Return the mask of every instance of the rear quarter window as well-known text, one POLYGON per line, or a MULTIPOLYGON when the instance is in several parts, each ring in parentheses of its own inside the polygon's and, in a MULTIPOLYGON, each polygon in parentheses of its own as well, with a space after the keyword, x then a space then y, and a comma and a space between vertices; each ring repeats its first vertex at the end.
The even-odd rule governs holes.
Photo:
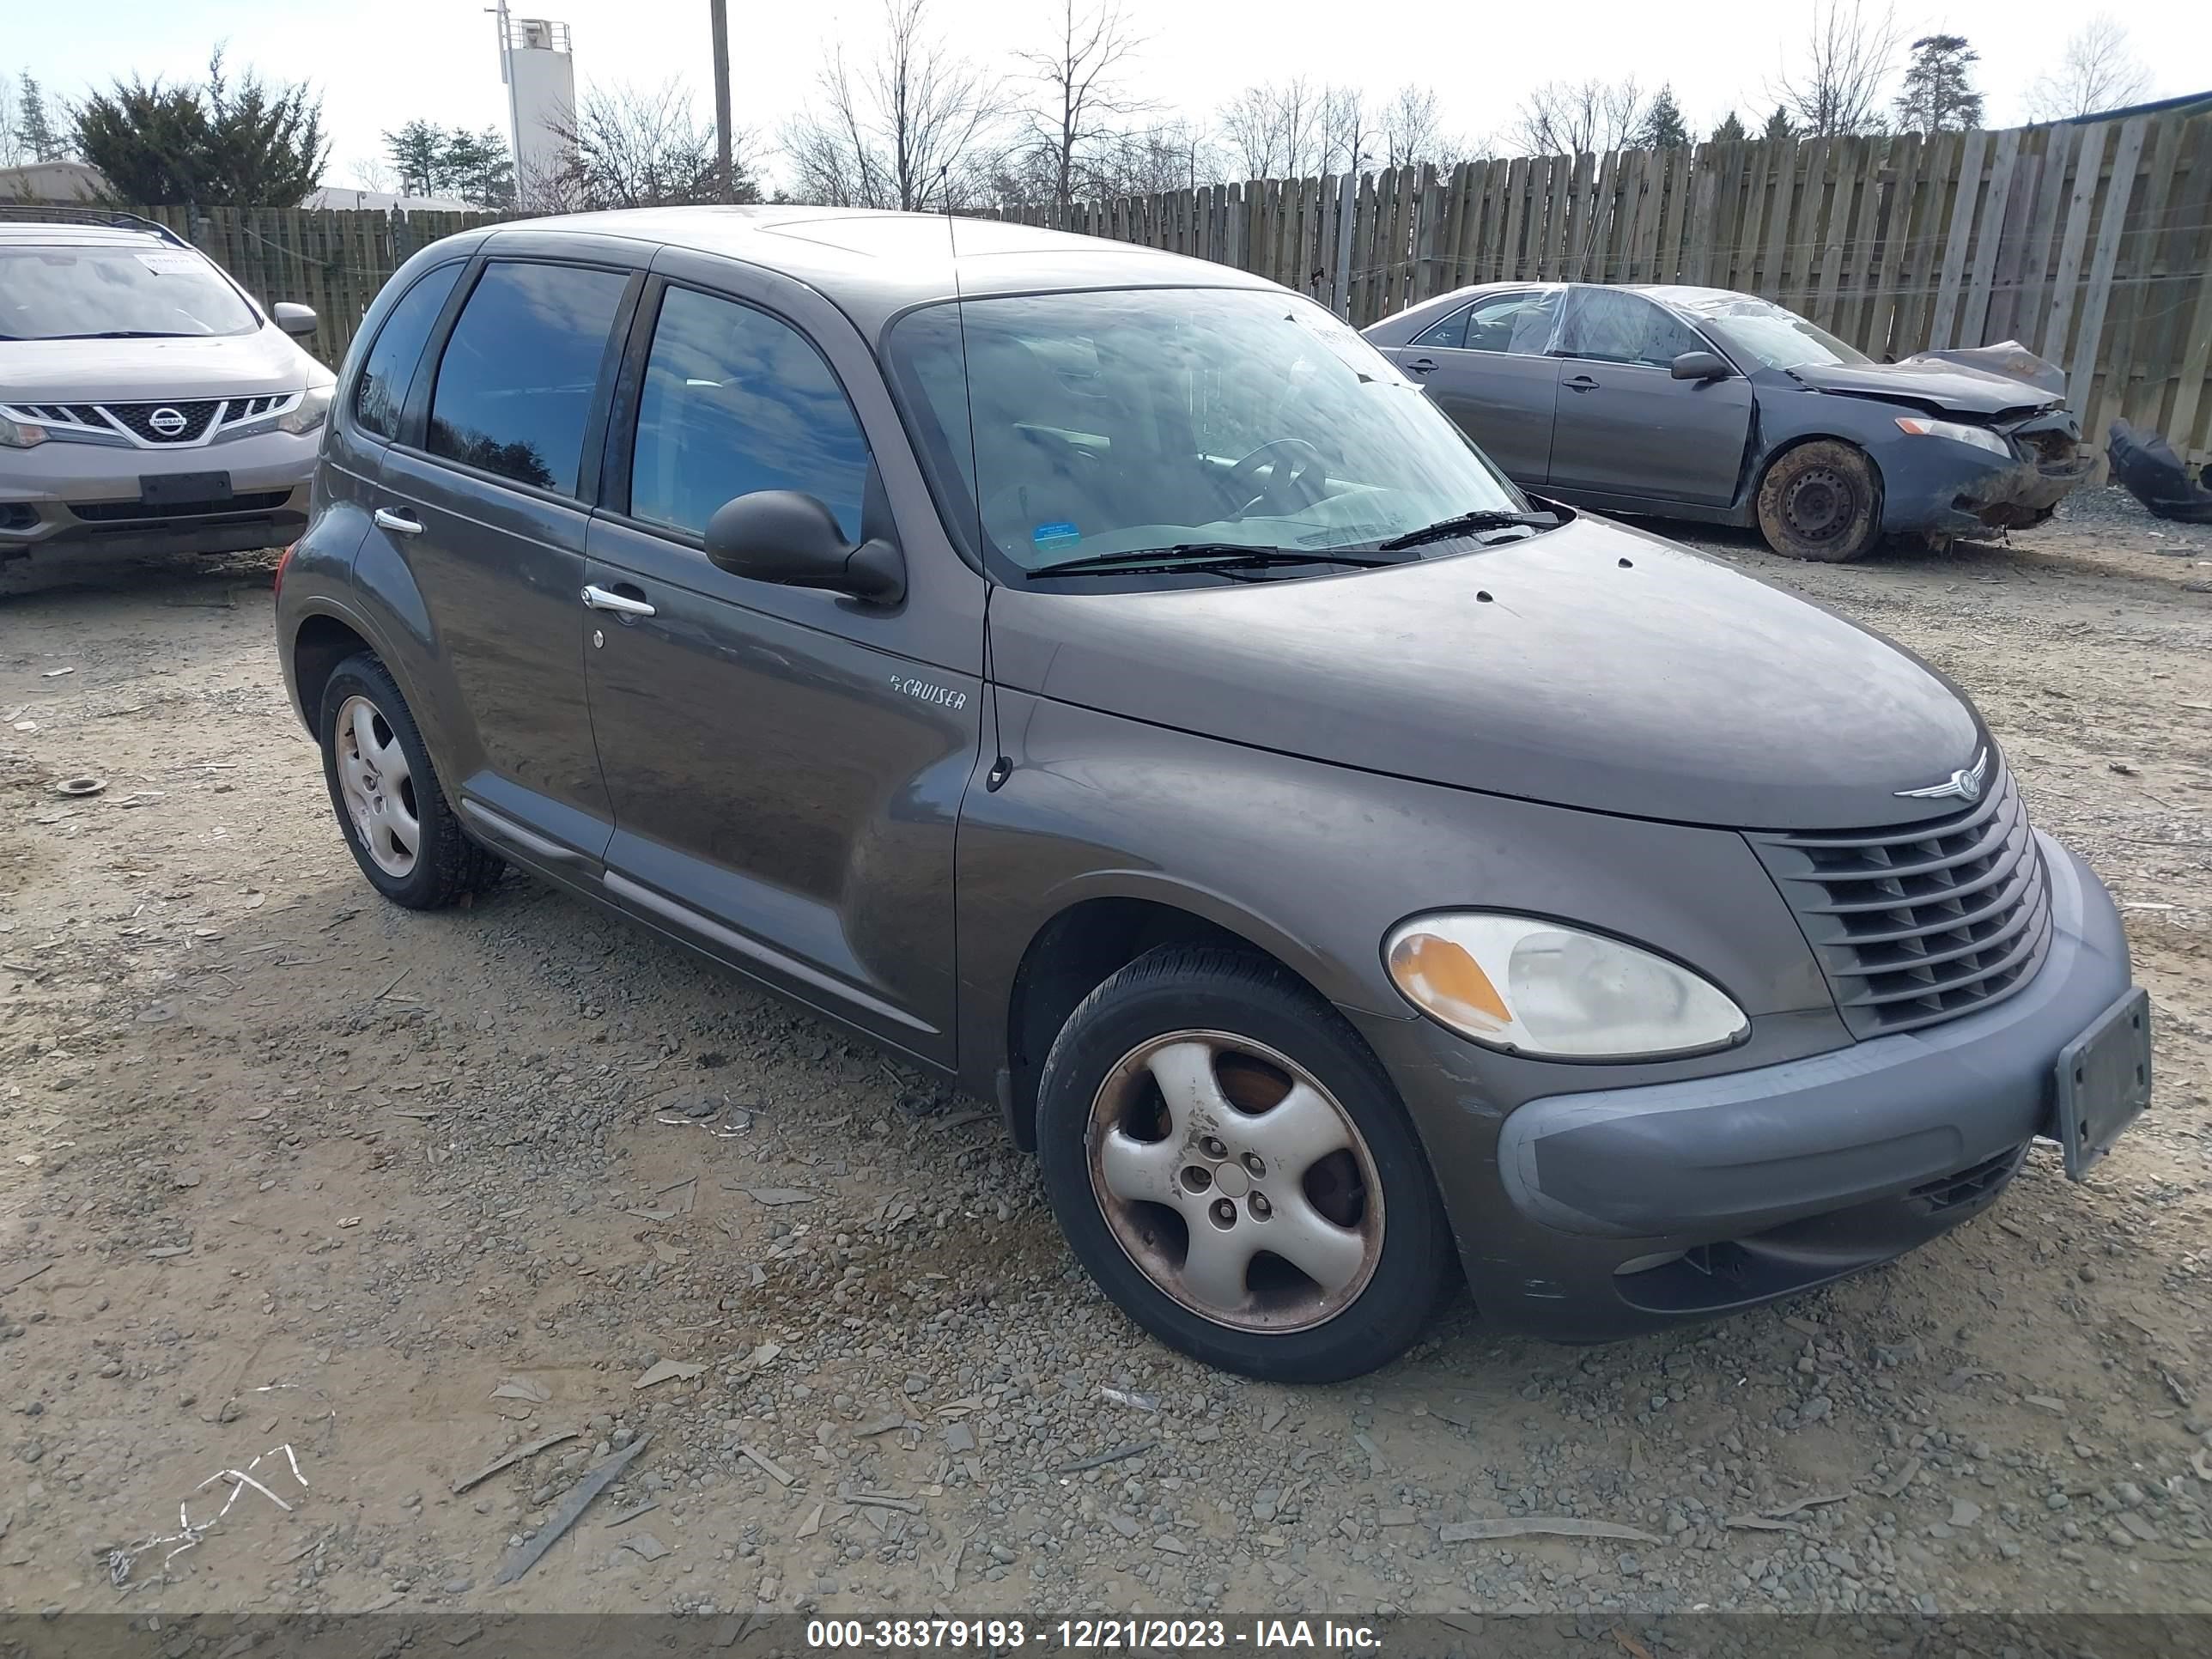
POLYGON ((389 440, 397 436, 399 419, 427 339, 463 267, 458 261, 435 268, 419 277, 387 313, 365 362, 354 398, 354 417, 360 427, 389 440))

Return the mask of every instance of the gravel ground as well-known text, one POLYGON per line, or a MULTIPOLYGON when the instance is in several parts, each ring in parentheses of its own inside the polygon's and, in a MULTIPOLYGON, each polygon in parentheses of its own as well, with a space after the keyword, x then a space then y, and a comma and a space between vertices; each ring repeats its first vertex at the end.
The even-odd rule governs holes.
POLYGON ((156 1612, 380 1608, 885 1611, 2212 1609, 2212 532, 2158 525, 2107 490, 2014 544, 1796 567, 1736 535, 1701 546, 1900 638, 1966 684, 2003 738, 2038 819, 2082 851, 2119 895, 2158 1023, 2158 1103, 2087 1186, 2069 1186, 2045 1148, 1992 1214, 1882 1272, 1720 1325, 1586 1351, 1495 1336, 1463 1299, 1407 1359, 1359 1384, 1296 1391, 1212 1375, 1148 1343, 1089 1289, 1058 1240, 1031 1171, 985 1113, 663 945, 520 878, 468 911, 417 916, 382 906, 357 877, 330 820, 314 757, 284 709, 268 633, 265 559, 111 574, 0 602, 0 1559, 11 1607, 156 1612), (491 1580, 592 1468, 644 1447, 519 1584, 491 1580), (198 1524, 219 1510, 224 1468, 260 1481, 178 1555, 179 1502, 198 1524), (106 784, 85 799, 55 793, 78 775, 106 784))

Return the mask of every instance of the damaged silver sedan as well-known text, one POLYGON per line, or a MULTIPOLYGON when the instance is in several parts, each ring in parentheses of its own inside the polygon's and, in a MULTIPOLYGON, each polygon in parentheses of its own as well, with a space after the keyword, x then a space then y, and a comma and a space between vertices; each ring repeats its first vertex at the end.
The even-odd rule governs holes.
POLYGON ((1693 287, 1505 283, 1467 289, 1426 301, 1368 328, 1365 336, 1409 374, 1522 487, 1594 509, 1754 526, 1778 553, 1831 562, 1856 558, 1887 536, 1913 536, 1942 546, 1955 537, 2040 524, 2094 469, 2055 368, 2013 344, 1877 362, 1802 316, 1748 294, 1693 287))

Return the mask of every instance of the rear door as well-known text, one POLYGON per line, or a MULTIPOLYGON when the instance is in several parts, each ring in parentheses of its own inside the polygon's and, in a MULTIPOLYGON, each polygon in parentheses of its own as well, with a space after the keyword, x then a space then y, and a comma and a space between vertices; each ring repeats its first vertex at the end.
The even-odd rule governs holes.
POLYGON ((1547 356, 1559 297, 1558 289, 1528 289, 1486 295, 1433 325, 1408 346, 1394 349, 1389 355, 1425 386, 1432 399, 1516 483, 1540 486, 1549 480, 1559 369, 1556 361, 1547 356))
POLYGON ((1741 375, 1701 382, 1674 380, 1670 367, 1677 356, 1714 349, 1689 326, 1644 295, 1619 289, 1586 286, 1571 289, 1554 351, 1559 374, 1550 481, 1556 487, 1703 505, 1727 505, 1735 500, 1745 454, 1753 406, 1752 387, 1741 375))
POLYGON ((422 612, 407 619, 431 684, 422 701, 426 734, 464 813, 504 841, 553 864, 594 868, 610 833, 611 809, 594 750, 583 676, 585 540, 605 410, 623 330, 644 275, 621 264, 501 251, 479 260, 434 360, 414 374, 400 440, 388 447, 380 473, 376 526, 362 555, 404 561, 422 612))

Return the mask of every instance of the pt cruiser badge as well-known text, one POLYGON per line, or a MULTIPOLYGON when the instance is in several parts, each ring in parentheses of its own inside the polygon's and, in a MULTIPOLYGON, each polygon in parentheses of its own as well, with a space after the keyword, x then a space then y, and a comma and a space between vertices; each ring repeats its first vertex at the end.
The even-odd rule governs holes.
POLYGON ((1970 768, 1954 770, 1944 782, 1916 789, 1894 792, 1900 799, 1942 799, 1954 796, 1970 804, 1979 799, 1988 765, 1989 751, 1984 747, 1970 768))

